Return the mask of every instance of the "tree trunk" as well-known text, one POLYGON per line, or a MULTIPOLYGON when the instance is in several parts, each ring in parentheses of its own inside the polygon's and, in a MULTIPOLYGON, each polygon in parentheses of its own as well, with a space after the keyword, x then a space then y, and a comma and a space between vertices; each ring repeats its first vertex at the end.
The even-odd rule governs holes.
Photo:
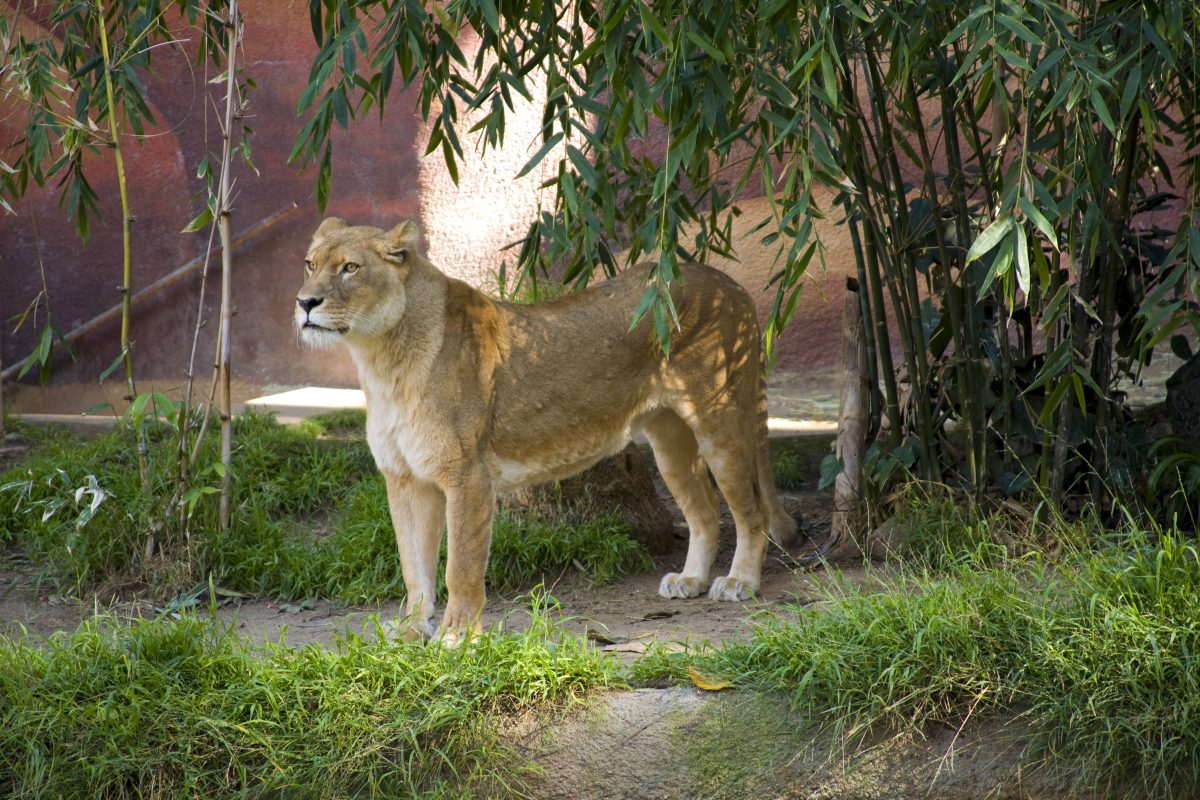
POLYGON ((857 280, 848 277, 843 320, 842 346, 843 356, 843 377, 839 413, 839 427, 835 451, 843 466, 834 483, 834 508, 831 522, 830 547, 825 557, 861 557, 861 548, 858 540, 865 514, 862 487, 862 471, 868 428, 870 390, 866 380, 867 370, 863 325, 857 280))

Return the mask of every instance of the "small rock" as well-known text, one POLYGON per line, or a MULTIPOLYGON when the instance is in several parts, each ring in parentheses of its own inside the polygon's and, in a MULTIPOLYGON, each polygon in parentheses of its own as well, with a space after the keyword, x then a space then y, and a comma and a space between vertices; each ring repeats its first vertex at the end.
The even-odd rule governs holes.
POLYGON ((896 517, 891 517, 873 530, 867 537, 866 550, 869 557, 875 560, 886 560, 900 557, 906 548, 912 532, 911 524, 896 517))

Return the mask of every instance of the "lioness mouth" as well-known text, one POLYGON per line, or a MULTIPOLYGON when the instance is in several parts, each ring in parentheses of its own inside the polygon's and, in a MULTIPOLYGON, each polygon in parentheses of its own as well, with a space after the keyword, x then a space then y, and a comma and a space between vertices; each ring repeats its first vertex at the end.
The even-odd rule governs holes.
POLYGON ((347 329, 345 328, 331 328, 319 325, 306 320, 302 327, 305 328, 310 328, 322 331, 331 332, 335 332, 343 335, 347 329))

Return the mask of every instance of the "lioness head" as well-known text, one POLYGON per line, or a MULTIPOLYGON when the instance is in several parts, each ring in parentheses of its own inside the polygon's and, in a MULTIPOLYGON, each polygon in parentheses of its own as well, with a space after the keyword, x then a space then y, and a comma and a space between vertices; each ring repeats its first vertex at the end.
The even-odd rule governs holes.
POLYGON ((406 308, 405 283, 418 239, 418 230, 412 222, 403 222, 388 231, 368 226, 350 226, 338 218, 328 218, 317 228, 305 259, 305 280, 298 294, 294 320, 302 341, 314 347, 329 347, 345 337, 376 337, 398 323, 406 308))

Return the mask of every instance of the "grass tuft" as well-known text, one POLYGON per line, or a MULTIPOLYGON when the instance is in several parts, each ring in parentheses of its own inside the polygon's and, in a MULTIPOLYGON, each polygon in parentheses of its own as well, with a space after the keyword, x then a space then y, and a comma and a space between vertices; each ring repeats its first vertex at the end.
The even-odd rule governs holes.
POLYGON ((1192 797, 1200 786, 1200 555, 1194 542, 1167 535, 1132 534, 1101 552, 1074 552, 1056 566, 1031 558, 1014 569, 999 569, 986 556, 975 564, 963 558, 947 571, 909 574, 892 591, 868 592, 838 581, 825 582, 822 608, 796 607, 794 620, 770 619, 757 628, 750 643, 731 645, 703 660, 708 668, 734 677, 741 686, 788 695, 792 704, 856 742, 878 731, 914 731, 933 721, 959 725, 964 719, 1023 712, 1033 734, 1027 754, 1031 764, 1044 755, 1072 770, 1087 790, 1159 797, 1192 797))
POLYGON ((630 684, 637 687, 662 688, 669 686, 690 683, 689 664, 709 651, 705 647, 698 651, 689 646, 680 647, 676 644, 657 641, 650 641, 642 655, 627 668, 626 677, 630 684))
POLYGON ((364 409, 347 408, 328 412, 308 418, 306 421, 317 426, 327 435, 348 436, 365 436, 366 413, 364 409))
POLYGON ((488 568, 488 584, 502 591, 528 587, 534 580, 549 579, 566 570, 579 568, 592 585, 605 585, 626 574, 654 568, 654 562, 644 547, 631 537, 627 523, 617 514, 590 519, 578 525, 546 522, 537 517, 502 511, 496 517, 488 568))
POLYGON ((399 644, 371 636, 347 635, 332 649, 245 644, 225 626, 191 617, 176 623, 141 622, 128 626, 97 621, 44 641, 0 637, 0 783, 15 797, 197 796, 202 797, 428 797, 514 796, 528 768, 496 734, 499 714, 564 702, 591 689, 619 684, 617 663, 553 623, 535 602, 532 628, 515 635, 490 634, 459 648, 399 644))

